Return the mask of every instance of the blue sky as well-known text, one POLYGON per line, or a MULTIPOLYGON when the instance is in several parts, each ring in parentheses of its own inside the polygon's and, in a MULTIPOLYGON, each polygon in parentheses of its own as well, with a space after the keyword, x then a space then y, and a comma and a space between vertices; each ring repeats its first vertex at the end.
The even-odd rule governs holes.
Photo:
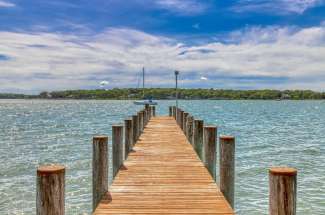
POLYGON ((37 93, 44 90, 89 89, 99 88, 102 81, 107 81, 107 88, 116 87, 137 87, 141 67, 146 66, 147 72, 148 87, 173 87, 173 70, 181 70, 181 85, 185 87, 255 89, 267 88, 280 89, 310 89, 324 91, 325 83, 325 1, 321 0, 229 0, 225 1, 211 0, 98 0, 89 1, 59 0, 0 0, 0 92, 12 92, 37 93))

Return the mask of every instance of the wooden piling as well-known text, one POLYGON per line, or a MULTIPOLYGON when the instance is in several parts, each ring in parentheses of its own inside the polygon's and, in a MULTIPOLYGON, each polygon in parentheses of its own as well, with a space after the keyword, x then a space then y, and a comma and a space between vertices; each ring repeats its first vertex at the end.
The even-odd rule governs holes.
POLYGON ((141 111, 139 111, 137 115, 138 115, 138 127, 137 138, 138 140, 142 132, 143 124, 143 115, 141 111))
POLYGON ((112 141, 113 163, 113 178, 115 177, 118 172, 120 168, 123 163, 123 126, 121 125, 113 125, 112 128, 112 141))
POLYGON ((220 189, 231 206, 233 209, 234 205, 234 192, 235 170, 235 138, 232 136, 220 136, 220 165, 219 169, 220 171, 220 189))
POLYGON ((216 143, 217 127, 215 126, 204 126, 204 130, 203 135, 204 133, 203 144, 203 162, 213 178, 216 182, 216 143))
POLYGON ((147 109, 144 109, 143 112, 143 130, 146 126, 148 121, 148 113, 147 109))
POLYGON ((174 119, 176 120, 176 106, 172 106, 172 114, 174 119))
POLYGON ((187 116, 186 125, 186 134, 187 138, 191 145, 193 145, 193 125, 194 117, 190 115, 187 116))
POLYGON ((187 117, 189 114, 190 113, 184 112, 182 117, 183 121, 182 119, 182 124, 183 132, 186 133, 186 125, 187 117))
POLYGON ((128 156, 129 152, 131 152, 133 144, 132 142, 133 140, 133 130, 132 119, 126 119, 124 122, 124 147, 125 145, 124 153, 125 151, 124 157, 124 161, 128 156))
POLYGON ((169 115, 170 117, 173 116, 173 109, 172 108, 174 107, 170 106, 169 107, 169 115))
POLYGON ((37 170, 37 176, 36 211, 36 215, 65 215, 65 167, 60 165, 50 165, 48 166, 39 166, 37 170))
POLYGON ((196 152, 200 159, 202 160, 202 156, 203 138, 203 124, 204 124, 203 120, 195 119, 193 125, 193 145, 196 152))
POLYGON ((156 106, 152 106, 152 114, 153 112, 152 116, 155 117, 156 115, 156 106))
POLYGON ((296 206, 297 184, 297 170, 293 168, 283 167, 274 167, 269 169, 269 215, 296 215, 296 206))
POLYGON ((179 124, 180 127, 183 131, 183 115, 184 111, 182 110, 180 110, 179 124))
POLYGON ((138 119, 138 115, 133 115, 132 118, 132 128, 133 140, 132 142, 133 146, 134 146, 138 138, 138 125, 139 127, 138 122, 139 122, 138 119))
POLYGON ((95 210, 98 204, 101 200, 103 195, 108 191, 108 137, 106 136, 97 136, 93 137, 93 148, 92 169, 92 177, 93 199, 93 211, 95 210))

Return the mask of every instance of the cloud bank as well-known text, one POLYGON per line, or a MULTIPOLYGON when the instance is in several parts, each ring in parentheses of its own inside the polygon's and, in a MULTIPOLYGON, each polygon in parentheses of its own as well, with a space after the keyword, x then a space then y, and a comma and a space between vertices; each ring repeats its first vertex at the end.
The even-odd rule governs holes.
POLYGON ((278 14, 282 15, 295 14, 300 14, 304 13, 307 9, 312 8, 321 4, 325 2, 322 0, 239 0, 237 5, 233 6, 232 9, 233 11, 242 13, 243 12, 250 12, 263 13, 265 12, 278 14))
POLYGON ((10 2, 4 1, 2 1, 0 0, 0 9, 2 7, 6 8, 15 7, 15 4, 10 2))
POLYGON ((109 28, 105 31, 94 35, 63 34, 40 32, 0 32, 0 90, 10 92, 38 92, 44 90, 56 90, 84 88, 98 88, 98 83, 103 80, 109 81, 111 87, 136 87, 142 66, 146 66, 148 86, 165 87, 173 87, 173 71, 176 69, 181 71, 181 85, 187 87, 248 88, 276 88, 280 89, 289 88, 307 88, 317 90, 324 90, 325 82, 325 26, 300 29, 289 27, 250 28, 230 33, 223 42, 213 41, 198 45, 192 44, 186 44, 176 39, 154 35, 128 28, 109 28), (207 78, 203 83, 199 80, 202 76, 207 78))

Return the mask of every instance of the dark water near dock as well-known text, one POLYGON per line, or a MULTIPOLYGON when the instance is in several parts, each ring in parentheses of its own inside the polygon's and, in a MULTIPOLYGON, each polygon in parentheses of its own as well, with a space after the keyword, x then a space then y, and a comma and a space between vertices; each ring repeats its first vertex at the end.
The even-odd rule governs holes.
MULTIPOLYGON (((91 141, 93 134, 107 134, 111 137, 111 125, 123 122, 126 117, 134 113, 141 108, 133 105, 132 101, 62 101, 30 100, 0 100, 0 214, 35 214, 35 183, 36 169, 39 164, 50 163, 60 163, 67 166, 66 179, 66 214, 89 214, 91 209, 91 158, 92 154, 91 141)), ((218 125, 218 133, 236 135, 236 192, 235 197, 237 214, 253 215, 268 214, 268 167, 274 165, 289 165, 298 169, 298 197, 297 208, 300 215, 311 214, 320 215, 325 214, 325 101, 320 101, 180 101, 180 107, 189 112, 198 118, 204 119, 205 123, 218 125)), ((160 101, 157 110, 158 114, 167 114, 168 106, 175 104, 171 101, 160 101)))

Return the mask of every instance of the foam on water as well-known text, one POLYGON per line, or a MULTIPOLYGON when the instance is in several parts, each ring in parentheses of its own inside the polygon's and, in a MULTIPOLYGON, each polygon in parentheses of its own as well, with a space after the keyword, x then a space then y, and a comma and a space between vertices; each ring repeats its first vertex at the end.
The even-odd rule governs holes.
MULTIPOLYGON (((137 111, 140 107, 134 106, 131 101, 55 101, 33 100, 0 100, 0 214, 35 214, 35 181, 36 169, 39 164, 52 163, 60 163, 67 166, 66 179, 66 214, 90 214, 91 208, 91 144, 92 136, 98 134, 106 134, 110 136, 112 124, 122 123, 124 119, 137 111)), ((180 101, 180 106, 198 118, 204 119, 206 124, 218 124, 218 134, 228 134, 236 136, 236 210, 238 214, 268 214, 268 167, 275 165, 289 165, 298 169, 298 201, 297 206, 298 214, 304 215, 309 214, 321 215, 325 213, 325 103, 320 101, 180 101)), ((174 104, 170 101, 159 101, 158 114, 167 114, 168 106, 174 104)))

